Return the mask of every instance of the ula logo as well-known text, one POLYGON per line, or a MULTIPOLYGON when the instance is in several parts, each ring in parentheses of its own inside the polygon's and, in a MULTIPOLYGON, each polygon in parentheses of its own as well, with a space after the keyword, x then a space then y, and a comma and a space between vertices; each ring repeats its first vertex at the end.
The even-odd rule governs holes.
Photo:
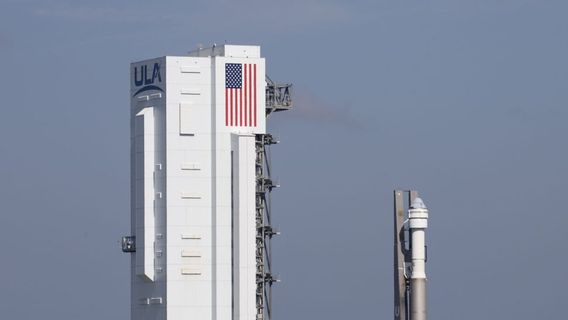
POLYGON ((144 86, 135 92, 133 96, 135 96, 142 92, 150 90, 164 91, 153 83, 161 83, 162 81, 160 70, 160 66, 158 63, 154 63, 153 68, 150 72, 147 65, 140 66, 138 67, 134 67, 134 82, 136 87, 144 86))

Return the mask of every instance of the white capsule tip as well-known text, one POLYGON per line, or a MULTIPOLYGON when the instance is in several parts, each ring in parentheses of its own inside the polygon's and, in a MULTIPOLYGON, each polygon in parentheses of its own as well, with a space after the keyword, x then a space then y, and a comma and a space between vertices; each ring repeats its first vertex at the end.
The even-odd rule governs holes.
POLYGON ((411 208, 414 209, 427 209, 427 208, 422 199, 418 197, 412 201, 411 208))

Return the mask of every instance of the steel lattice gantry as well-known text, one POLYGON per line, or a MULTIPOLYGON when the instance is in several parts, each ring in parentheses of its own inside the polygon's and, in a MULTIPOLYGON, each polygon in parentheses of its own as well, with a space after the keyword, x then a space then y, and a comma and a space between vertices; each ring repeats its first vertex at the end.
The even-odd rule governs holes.
MULTIPOLYGON (((279 281, 274 275, 272 269, 272 251, 271 240, 273 236, 279 234, 272 226, 271 195, 272 190, 278 186, 273 181, 271 173, 270 146, 278 143, 271 134, 256 134, 256 226, 257 230, 256 241, 256 253, 257 271, 256 276, 257 288, 256 292, 257 312, 257 320, 272 320, 272 285, 279 281)), ((292 105, 291 90, 292 84, 275 84, 267 75, 266 100, 266 111, 267 117, 273 112, 283 111, 291 109, 292 105)))
POLYGON ((268 117, 271 113, 276 112, 289 110, 293 107, 292 98, 292 84, 287 83, 285 84, 280 83, 276 83, 266 76, 266 114, 268 117))

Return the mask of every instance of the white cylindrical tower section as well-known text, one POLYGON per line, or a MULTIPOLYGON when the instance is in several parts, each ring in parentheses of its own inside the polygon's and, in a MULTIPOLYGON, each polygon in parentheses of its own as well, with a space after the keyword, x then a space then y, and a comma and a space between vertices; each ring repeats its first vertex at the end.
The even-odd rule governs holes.
POLYGON ((426 279, 425 268, 426 253, 425 244, 425 230, 428 225, 428 210, 421 198, 416 198, 412 203, 409 212, 409 225, 412 241, 412 273, 411 278, 417 278, 426 279))
POLYGON ((409 212, 409 226, 411 235, 412 247, 412 251, 411 256, 412 260, 411 291, 410 311, 412 320, 427 320, 426 305, 426 274, 425 270, 426 256, 425 234, 428 224, 428 210, 421 198, 416 198, 412 203, 409 212))

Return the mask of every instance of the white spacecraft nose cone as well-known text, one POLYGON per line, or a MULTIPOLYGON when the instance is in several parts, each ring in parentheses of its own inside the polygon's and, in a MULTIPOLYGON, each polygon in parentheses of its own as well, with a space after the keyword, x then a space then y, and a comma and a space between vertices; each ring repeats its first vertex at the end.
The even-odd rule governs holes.
POLYGON ((416 209, 425 209, 427 208, 424 203, 422 199, 418 197, 414 199, 411 205, 411 208, 416 209))

